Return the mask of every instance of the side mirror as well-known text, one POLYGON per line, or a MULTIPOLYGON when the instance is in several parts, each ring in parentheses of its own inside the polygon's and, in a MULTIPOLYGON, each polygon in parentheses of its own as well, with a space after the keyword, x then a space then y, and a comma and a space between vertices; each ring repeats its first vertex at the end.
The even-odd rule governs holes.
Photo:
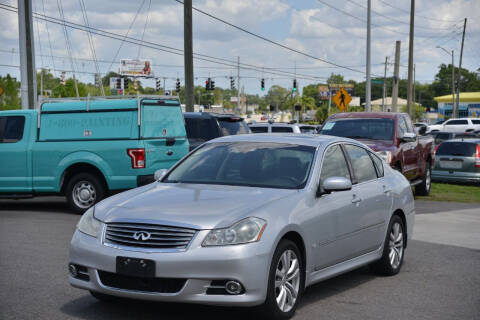
POLYGON ((415 130, 416 131, 418 135, 425 135, 427 130, 427 127, 425 126, 419 126, 421 127, 416 127, 415 130))
POLYGON ((168 171, 167 169, 160 169, 156 171, 155 170, 154 176, 154 180, 157 181, 161 180, 164 177, 168 171))
POLYGON ((401 137, 399 137, 400 141, 405 142, 412 142, 416 141, 417 135, 415 133, 407 132, 401 137))
MULTIPOLYGON (((323 193, 326 194, 336 191, 342 191, 351 190, 352 186, 352 184, 350 180, 346 178, 342 177, 330 177, 326 179, 325 179, 323 183, 323 193)), ((317 192, 317 196, 320 196, 322 193, 320 189, 321 189, 320 185, 319 188, 317 192)))

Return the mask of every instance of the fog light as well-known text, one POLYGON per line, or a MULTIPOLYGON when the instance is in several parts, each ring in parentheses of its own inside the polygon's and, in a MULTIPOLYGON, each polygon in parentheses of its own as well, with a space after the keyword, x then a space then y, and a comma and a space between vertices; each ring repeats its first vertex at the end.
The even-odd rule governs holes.
POLYGON ((78 272, 76 266, 73 264, 69 264, 69 267, 68 267, 70 275, 75 278, 78 276, 78 272))
POLYGON ((225 290, 228 291, 226 292, 233 295, 237 295, 241 293, 243 289, 241 284, 239 282, 230 280, 229 282, 228 280, 225 286, 225 290))

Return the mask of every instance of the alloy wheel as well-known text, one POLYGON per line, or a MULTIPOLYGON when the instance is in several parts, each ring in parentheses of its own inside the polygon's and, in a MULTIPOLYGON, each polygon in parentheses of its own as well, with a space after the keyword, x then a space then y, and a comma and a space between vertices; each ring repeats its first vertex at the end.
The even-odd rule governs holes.
POLYGON ((390 233, 389 248, 389 260, 392 268, 395 269, 399 268, 403 257, 404 243, 403 232, 403 228, 399 222, 395 222, 392 226, 390 233))
POLYGON ((275 276, 275 296, 279 309, 284 312, 289 312, 294 306, 298 297, 300 288, 300 264, 297 256, 293 250, 285 250, 281 256, 277 264, 275 276))

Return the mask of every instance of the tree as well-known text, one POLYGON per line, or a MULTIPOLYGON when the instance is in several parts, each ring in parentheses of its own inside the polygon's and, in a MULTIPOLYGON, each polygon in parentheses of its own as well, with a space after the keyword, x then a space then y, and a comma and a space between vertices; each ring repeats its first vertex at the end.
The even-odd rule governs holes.
POLYGON ((327 84, 341 84, 345 83, 345 80, 343 76, 339 74, 336 74, 332 73, 328 79, 327 82, 327 84))
POLYGON ((0 110, 6 110, 21 109, 21 100, 19 94, 20 82, 17 82, 15 78, 12 78, 8 73, 5 78, 0 76, 0 87, 2 87, 4 91, 0 98, 0 110))

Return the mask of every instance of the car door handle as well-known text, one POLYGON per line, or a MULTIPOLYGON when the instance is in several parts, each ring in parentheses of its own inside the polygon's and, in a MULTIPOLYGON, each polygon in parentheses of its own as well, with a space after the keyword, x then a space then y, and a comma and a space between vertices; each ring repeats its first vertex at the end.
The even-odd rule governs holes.
POLYGON ((353 204, 358 203, 362 201, 362 198, 358 197, 357 197, 354 195, 353 199, 351 201, 353 204))

